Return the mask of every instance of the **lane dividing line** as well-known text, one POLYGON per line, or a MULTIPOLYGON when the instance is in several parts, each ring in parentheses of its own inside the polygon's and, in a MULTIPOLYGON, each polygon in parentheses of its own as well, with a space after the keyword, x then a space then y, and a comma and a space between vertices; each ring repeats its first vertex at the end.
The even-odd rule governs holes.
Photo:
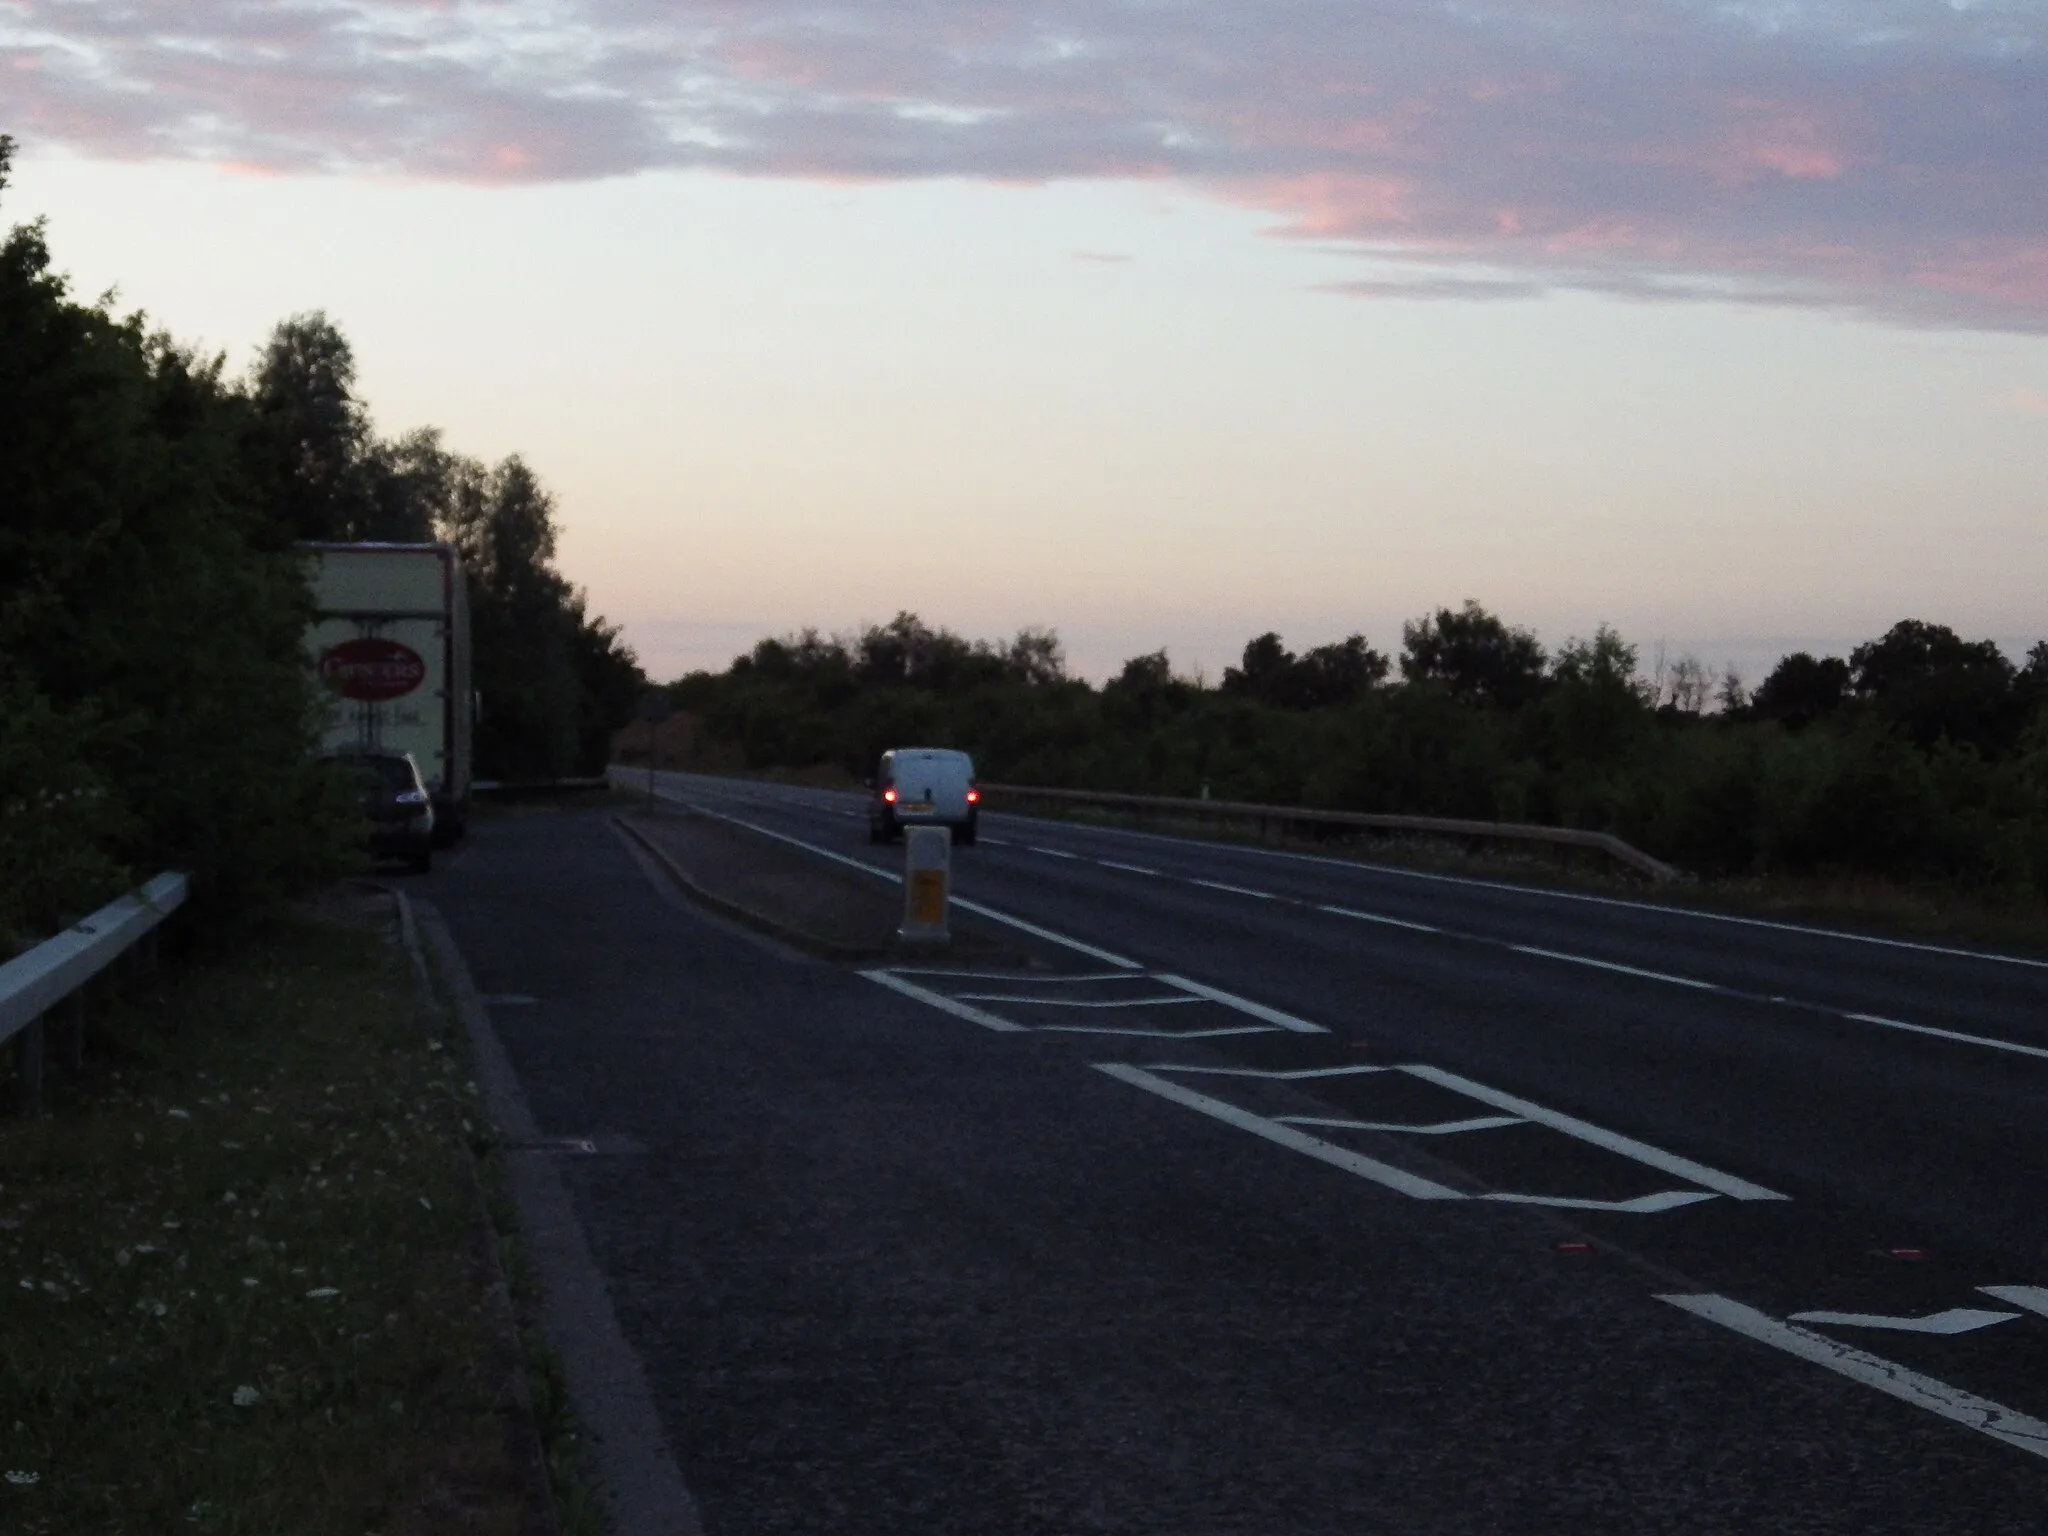
POLYGON ((1189 877, 1188 882, 1193 885, 1226 893, 1240 895, 1260 900, 1270 901, 1280 899, 1273 893, 1225 883, 1189 877))
MULTIPOLYGON (((1803 935, 1842 942, 2048 971, 2048 959, 1864 934, 1809 925, 1577 892, 1555 890, 1278 849, 1254 848, 1124 828, 1095 827, 1091 833, 1187 849, 1191 848, 1247 857, 1310 864, 1346 871, 1495 891, 1521 898, 1614 907, 1634 912, 1803 935)), ((725 789, 725 781, 703 782, 705 777, 662 771, 660 779, 695 778, 704 792, 725 789)), ((1053 857, 1078 858, 1082 856, 1043 846, 1023 845, 1053 857)), ((794 804, 812 809, 821 803, 792 796, 778 803, 779 809, 794 804)), ((1037 819, 1011 814, 1005 819, 1041 825, 1037 819)), ((1241 891, 1273 900, 1268 893, 1241 891)), ((630 771, 636 778, 643 770, 630 771)))
POLYGON ((1753 1308, 1715 1294, 1663 1294, 1657 1299, 1706 1320, 2044 1459, 2048 1459, 2048 1424, 1900 1365, 1807 1330, 1780 1323, 1753 1308))
MULTIPOLYGON (((1857 1012, 1784 996, 1757 994, 1717 983, 1534 946, 1527 946, 1343 906, 1311 902, 1244 887, 1185 876, 1161 876, 1158 870, 1103 860, 1087 860, 1106 868, 1130 870, 1246 897, 1301 906, 1348 919, 1494 946, 1531 957, 1550 959, 1733 998, 1785 1006, 1857 1022, 2048 1061, 2048 1048, 1857 1012)), ((1565 893, 1552 893, 1554 897, 1711 920, 1928 953, 2048 969, 2048 962, 1817 928, 1565 893)), ((1005 914, 955 898, 957 905, 1111 963, 1138 969, 1136 964, 1005 914)), ((892 881, 898 878, 869 864, 700 806, 706 813, 892 881)), ((1524 888, 1456 877, 1429 877, 1479 887, 1529 894, 1524 888)), ((1274 856, 1351 868, 1367 867, 1344 861, 1266 851, 1274 856)), ((1024 845, 1030 851, 1081 862, 1083 856, 1039 845, 1024 845)))
POLYGON ((867 970, 860 973, 868 979, 947 1013, 995 1032, 1027 1032, 1027 1027, 1012 1022, 911 983, 885 970, 867 970))
POLYGON ((1096 1070, 1242 1130, 1412 1198, 1430 1200, 1465 1200, 1461 1192, 1319 1139, 1123 1063, 1097 1063, 1096 1070))
MULTIPOLYGON (((1528 900, 1568 902, 1620 908, 1633 912, 1797 934, 1855 944, 1917 952, 1996 964, 2048 970, 2048 960, 1925 942, 1890 938, 1802 924, 1585 893, 1539 888, 1468 876, 1457 876, 1357 860, 1268 848, 1258 848, 1124 828, 1098 826, 1087 829, 1090 834, 1252 858, 1312 864, 1344 871, 1488 890, 1528 900)), ((1042 820, 1013 813, 993 813, 1009 820, 1043 825, 1042 820)))
POLYGON ((1316 1034, 1327 1033, 1326 1028, 1293 1015, 1177 975, 1155 972, 1156 981, 1175 987, 1196 997, 1218 1003, 1282 1028, 1299 1033, 1316 1034))
POLYGON ((1841 1016, 1854 1021, 1917 1034, 1936 1037, 2041 1059, 2048 1059, 2048 1050, 2019 1043, 1912 1023, 1869 1014, 1847 1013, 1841 1016))
POLYGON ((1452 937, 1466 937, 1435 926, 1341 906, 1317 903, 1312 905, 1318 910, 1328 914, 1378 925, 1434 934, 1448 934, 1452 937))
POLYGON ((1713 992, 1729 991, 1720 984, 1544 948, 1517 944, 1507 944, 1502 946, 1516 953, 1565 962, 1648 979, 1679 986, 1713 992))
POLYGON ((1432 1066, 1413 1064, 1397 1068, 1402 1072, 1440 1086, 1684 1180, 1742 1201, 1777 1201, 1789 1199, 1785 1195, 1699 1163, 1432 1066))
POLYGON ((1155 877, 1159 877, 1160 871, 1143 866, 1106 860, 1095 860, 1099 867, 1155 877))

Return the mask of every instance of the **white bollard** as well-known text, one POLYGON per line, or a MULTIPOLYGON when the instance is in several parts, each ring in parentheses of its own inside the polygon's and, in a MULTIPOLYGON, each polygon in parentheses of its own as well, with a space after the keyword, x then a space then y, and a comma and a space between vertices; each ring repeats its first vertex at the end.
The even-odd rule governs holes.
POLYGON ((951 831, 946 827, 914 826, 905 828, 904 917, 897 937, 907 943, 943 944, 949 941, 947 914, 950 880, 951 831))

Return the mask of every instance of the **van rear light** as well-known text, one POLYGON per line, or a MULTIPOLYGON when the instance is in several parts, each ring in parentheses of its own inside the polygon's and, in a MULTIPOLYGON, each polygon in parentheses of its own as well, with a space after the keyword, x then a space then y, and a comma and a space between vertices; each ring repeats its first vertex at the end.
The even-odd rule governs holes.
POLYGON ((884 789, 882 797, 886 803, 894 803, 897 798, 897 793, 894 788, 884 789))
POLYGON ((973 804, 978 803, 979 797, 979 793, 978 788, 970 787, 966 793, 966 799, 969 804, 973 804))

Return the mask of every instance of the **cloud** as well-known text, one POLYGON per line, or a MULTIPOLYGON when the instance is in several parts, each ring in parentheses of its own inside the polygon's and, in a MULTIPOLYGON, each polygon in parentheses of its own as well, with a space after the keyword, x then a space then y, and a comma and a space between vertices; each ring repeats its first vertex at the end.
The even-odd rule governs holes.
POLYGON ((299 0, 0 0, 0 125, 25 140, 120 157, 185 157, 290 171, 335 169, 494 183, 589 178, 663 167, 714 167, 743 174, 858 179, 963 176, 1022 181, 1083 177, 1177 177, 1273 217, 1276 236, 1351 243, 1376 259, 1422 263, 1414 291, 1497 297, 1493 284, 1443 286, 1446 266, 1482 264, 1511 285, 1842 306, 1908 321, 2048 330, 2048 11, 2035 0, 1375 0, 1054 0, 998 5, 979 0, 299 0))
POLYGON ((2048 415, 2048 392, 2020 385, 2011 390, 2007 396, 2005 403, 2010 410, 2031 415, 2048 415))
POLYGON ((1069 253, 1072 259, 1079 261, 1098 264, 1123 264, 1131 262, 1133 258, 1131 254, 1088 250, 1076 250, 1069 253))

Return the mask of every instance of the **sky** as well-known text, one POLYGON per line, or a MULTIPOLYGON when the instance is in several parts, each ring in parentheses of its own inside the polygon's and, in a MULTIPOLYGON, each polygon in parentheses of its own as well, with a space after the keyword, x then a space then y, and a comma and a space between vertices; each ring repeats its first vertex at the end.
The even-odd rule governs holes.
POLYGON ((1610 622, 1643 650, 1761 675, 1790 648, 1840 653, 1910 615, 2023 650, 2048 629, 2048 7, 2035 0, 1061 0, 1045 4, 599 0, 0 0, 0 128, 21 144, 0 222, 45 216, 59 266, 242 368, 280 318, 321 308, 349 335, 379 430, 438 425, 466 453, 524 456, 560 499, 562 564, 659 677, 724 663, 763 634, 882 621, 903 608, 976 637, 1051 624, 1089 677, 1156 647, 1211 679, 1263 630, 1301 648, 1357 632, 1395 652, 1404 620, 1472 597, 1553 644, 1610 622))

